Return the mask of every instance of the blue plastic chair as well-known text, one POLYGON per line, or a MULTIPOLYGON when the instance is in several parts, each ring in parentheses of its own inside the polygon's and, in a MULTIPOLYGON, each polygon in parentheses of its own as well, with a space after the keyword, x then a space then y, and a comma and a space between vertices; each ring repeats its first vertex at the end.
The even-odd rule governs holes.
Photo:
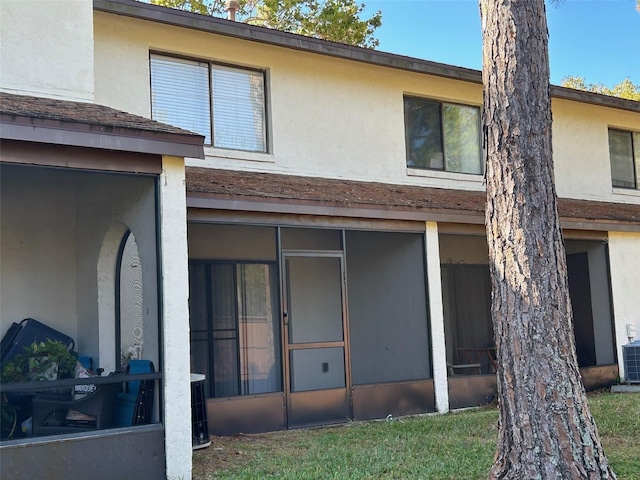
MULTIPOLYGON (((147 424, 151 422, 151 412, 153 400, 153 394, 154 380, 137 380, 127 382, 124 393, 119 393, 116 402, 116 426, 122 427, 147 424)), ((130 360, 127 369, 127 373, 132 374, 153 373, 155 370, 152 362, 148 360, 135 360, 130 360)))

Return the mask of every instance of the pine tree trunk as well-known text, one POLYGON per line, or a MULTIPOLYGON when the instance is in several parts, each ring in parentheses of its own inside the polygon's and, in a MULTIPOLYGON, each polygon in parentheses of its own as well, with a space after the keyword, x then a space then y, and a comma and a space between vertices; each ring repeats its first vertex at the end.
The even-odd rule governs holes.
POLYGON ((547 31, 544 0, 480 0, 483 34, 484 125, 488 158, 486 172, 487 194, 486 223, 493 291, 492 304, 496 345, 499 365, 497 375, 500 412, 498 448, 490 479, 610 479, 615 477, 607 462, 588 404, 578 368, 574 341, 565 252, 557 211, 552 155, 547 31))

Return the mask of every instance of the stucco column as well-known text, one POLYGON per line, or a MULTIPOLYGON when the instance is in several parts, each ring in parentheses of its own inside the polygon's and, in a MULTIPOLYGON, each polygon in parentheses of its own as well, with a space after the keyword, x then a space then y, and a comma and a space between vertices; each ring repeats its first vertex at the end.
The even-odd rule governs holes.
POLYGON ((609 252, 612 298, 615 323, 615 330, 614 335, 616 343, 620 377, 625 378, 622 351, 622 346, 629 343, 626 330, 627 323, 635 326, 636 332, 635 340, 640 339, 640 300, 638 296, 638 287, 640 283, 640 233, 608 232, 609 244, 609 252))
POLYGON ((438 225, 434 222, 426 222, 426 262, 431 330, 434 386, 435 392, 435 402, 437 411, 443 413, 449 410, 446 354, 442 297, 441 272, 438 233, 438 225))
POLYGON ((160 179, 160 234, 162 301, 163 383, 164 405, 163 416, 165 431, 166 465, 167 480, 191 480, 192 466, 190 372, 189 317, 188 308, 188 264, 184 159, 164 156, 163 161, 163 172, 160 179))

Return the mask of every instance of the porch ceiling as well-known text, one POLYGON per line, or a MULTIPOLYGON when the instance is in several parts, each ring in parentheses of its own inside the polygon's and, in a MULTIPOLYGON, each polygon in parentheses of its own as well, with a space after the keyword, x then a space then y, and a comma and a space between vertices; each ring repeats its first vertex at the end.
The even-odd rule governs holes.
POLYGON ((138 116, 96 104, 29 96, 0 92, 0 139, 5 140, 14 140, 132 152, 199 158, 204 158, 203 146, 204 137, 194 133, 138 116))
MULTIPOLYGON (((471 223, 484 223, 485 193, 415 186, 265 173, 186 167, 187 197, 187 207, 286 213, 329 215, 341 215, 350 217, 406 219, 420 221, 433 221, 471 223)), ((640 205, 625 204, 560 198, 558 204, 563 227, 579 229, 640 231, 640 205)))

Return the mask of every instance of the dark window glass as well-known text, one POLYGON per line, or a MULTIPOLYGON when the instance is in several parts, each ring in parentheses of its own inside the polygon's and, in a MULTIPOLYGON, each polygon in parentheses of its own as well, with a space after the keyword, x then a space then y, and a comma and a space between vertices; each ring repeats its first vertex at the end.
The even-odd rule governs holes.
POLYGON ((404 103, 405 127, 405 135, 407 155, 407 166, 434 169, 444 169, 440 113, 440 103, 414 98, 405 98, 404 103))
POLYGON ((629 132, 614 130, 609 130, 609 146, 612 183, 613 187, 632 188, 638 188, 637 176, 638 162, 638 150, 640 150, 640 145, 636 145, 634 150, 634 143, 640 143, 640 134, 633 134, 629 132))
POLYGON ((482 155, 480 145, 480 110, 476 107, 443 103, 419 98, 405 97, 404 102, 405 128, 405 136, 408 167, 442 170, 461 173, 482 174, 482 155))

